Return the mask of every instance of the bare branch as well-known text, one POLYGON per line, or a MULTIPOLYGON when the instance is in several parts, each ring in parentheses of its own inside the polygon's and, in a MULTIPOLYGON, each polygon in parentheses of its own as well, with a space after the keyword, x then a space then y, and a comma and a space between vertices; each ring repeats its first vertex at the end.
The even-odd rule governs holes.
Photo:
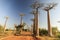
POLYGON ((20 14, 20 16, 25 16, 25 14, 20 14))
POLYGON ((45 7, 44 8, 45 11, 47 11, 52 9, 58 4, 54 3, 51 3, 45 7))

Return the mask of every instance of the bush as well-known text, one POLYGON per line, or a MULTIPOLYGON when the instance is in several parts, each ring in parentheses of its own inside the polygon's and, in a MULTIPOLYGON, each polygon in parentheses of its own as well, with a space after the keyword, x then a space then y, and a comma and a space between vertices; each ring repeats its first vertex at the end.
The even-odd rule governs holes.
POLYGON ((6 31, 9 31, 9 29, 6 29, 6 31))
POLYGON ((60 38, 60 35, 57 35, 58 38, 60 38))
POLYGON ((48 31, 44 29, 39 29, 39 35, 43 36, 43 35, 47 36, 48 35, 48 31))
POLYGON ((60 38, 60 33, 57 33, 56 37, 60 38))
POLYGON ((4 29, 3 26, 0 25, 0 33, 3 32, 4 29))

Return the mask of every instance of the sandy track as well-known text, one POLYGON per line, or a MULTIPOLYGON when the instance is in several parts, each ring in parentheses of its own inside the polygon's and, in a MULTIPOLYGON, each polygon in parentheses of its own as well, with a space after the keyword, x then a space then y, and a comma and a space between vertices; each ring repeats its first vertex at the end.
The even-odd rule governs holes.
POLYGON ((7 37, 0 39, 1 40, 40 40, 42 39, 35 38, 31 36, 11 36, 7 37))

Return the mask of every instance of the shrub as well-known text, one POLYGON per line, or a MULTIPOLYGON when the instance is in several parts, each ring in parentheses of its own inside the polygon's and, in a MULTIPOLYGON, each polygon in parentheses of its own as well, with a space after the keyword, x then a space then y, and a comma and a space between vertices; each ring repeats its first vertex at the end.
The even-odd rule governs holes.
POLYGON ((39 35, 43 36, 43 35, 47 36, 48 35, 48 31, 44 29, 39 29, 39 35))
POLYGON ((4 29, 3 26, 0 25, 0 33, 3 32, 4 29))

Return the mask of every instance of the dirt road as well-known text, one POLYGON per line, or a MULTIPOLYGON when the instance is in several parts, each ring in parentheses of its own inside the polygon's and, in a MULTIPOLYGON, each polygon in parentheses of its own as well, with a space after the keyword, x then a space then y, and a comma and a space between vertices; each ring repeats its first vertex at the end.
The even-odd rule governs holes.
POLYGON ((8 36, 10 37, 1 38, 0 40, 42 40, 31 36, 8 36))

